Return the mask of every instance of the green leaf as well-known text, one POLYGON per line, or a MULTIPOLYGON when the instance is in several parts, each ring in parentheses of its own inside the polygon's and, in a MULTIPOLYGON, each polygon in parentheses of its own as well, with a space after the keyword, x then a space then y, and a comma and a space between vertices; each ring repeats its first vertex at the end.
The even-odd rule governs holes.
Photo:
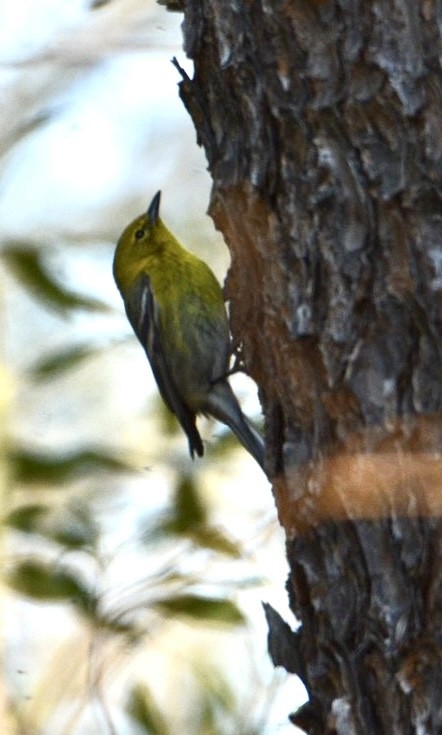
POLYGON ((158 4, 166 7, 167 10, 171 12, 184 12, 183 0, 157 0, 158 4))
POLYGON ((195 546, 221 554, 234 559, 240 559, 243 555, 243 551, 241 542, 236 542, 230 539, 219 529, 208 524, 204 524, 183 526, 173 518, 168 517, 155 521, 150 520, 146 526, 146 530, 143 534, 143 543, 157 543, 162 540, 164 541, 172 537, 184 539, 189 541, 195 546))
POLYGON ((133 340, 133 336, 125 337, 117 339, 113 339, 111 344, 99 345, 77 345, 70 347, 64 348, 40 359, 30 367, 29 372, 33 379, 38 381, 42 381, 62 376, 67 372, 76 368, 89 359, 97 357, 110 348, 114 348, 133 340))
POLYGON ((65 288, 56 281, 44 263, 44 259, 40 251, 21 242, 8 245, 2 251, 2 256, 7 266, 21 284, 36 298, 46 306, 65 316, 74 309, 81 309, 89 311, 108 311, 108 307, 96 299, 76 294, 65 288))
POLYGON ((40 529, 39 528, 42 519, 47 516, 49 509, 48 507, 42 504, 29 504, 11 511, 5 518, 4 521, 7 525, 20 531, 28 533, 38 533, 40 529))
POLYGON ((174 499, 173 512, 174 515, 173 520, 176 530, 180 531, 184 531, 204 523, 207 518, 207 511, 201 496, 196 487, 194 480, 190 477, 184 477, 179 483, 176 490, 174 499))
POLYGON ((155 529, 151 525, 150 532, 157 536, 166 534, 176 536, 183 536, 202 548, 209 549, 238 559, 241 555, 240 545, 230 540, 218 529, 207 523, 208 513, 201 496, 192 477, 184 477, 179 483, 175 493, 173 506, 165 519, 161 519, 155 529))
POLYGON ((141 730, 149 735, 170 735, 170 729, 165 718, 160 711, 147 687, 143 685, 136 685, 130 693, 126 707, 126 711, 131 718, 141 729, 141 730))
POLYGON ((20 531, 28 533, 37 533, 60 544, 67 550, 89 550, 96 547, 98 536, 98 529, 94 519, 86 507, 72 509, 68 507, 63 509, 63 513, 54 514, 52 509, 46 505, 40 504, 29 504, 11 511, 4 519, 5 524, 20 531))
POLYGON ((40 360, 30 369, 31 374, 36 380, 40 381, 60 375, 76 367, 89 358, 98 353, 99 349, 89 346, 76 346, 65 350, 62 350, 40 360))
POLYGON ((209 621, 231 625, 240 625, 244 624, 245 620, 243 615, 239 609, 232 601, 219 599, 215 599, 197 595, 189 594, 177 595, 155 601, 153 606, 167 614, 177 616, 183 616, 202 621, 209 621))
POLYGON ((235 559, 241 558, 242 554, 241 544, 233 541, 223 534, 220 530, 213 526, 203 525, 193 529, 188 535, 191 540, 200 547, 211 550, 235 559))
POLYGON ((9 455, 16 482, 31 484, 62 484, 81 475, 86 473, 104 471, 121 472, 129 470, 127 465, 120 460, 103 452, 92 450, 82 450, 69 454, 50 456, 27 451, 23 449, 10 449, 9 455))
POLYGON ((25 561, 18 564, 7 578, 8 585, 23 596, 42 601, 67 601, 81 603, 81 607, 90 606, 92 598, 84 587, 72 573, 65 571, 54 565, 35 561, 25 561))

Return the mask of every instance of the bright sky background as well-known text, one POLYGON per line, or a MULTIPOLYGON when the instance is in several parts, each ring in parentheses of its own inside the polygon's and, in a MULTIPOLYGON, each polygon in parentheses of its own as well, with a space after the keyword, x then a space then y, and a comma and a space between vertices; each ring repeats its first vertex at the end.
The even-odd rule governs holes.
MULTIPOLYGON (((172 230, 189 246, 209 261, 221 280, 228 265, 228 253, 206 213, 211 185, 203 152, 197 146, 194 128, 177 94, 178 73, 169 61, 176 53, 181 64, 191 70, 180 46, 182 17, 146 0, 116 0, 91 14, 86 0, 0 0, 0 89, 2 100, 0 142, 17 123, 17 109, 27 111, 23 123, 42 115, 48 120, 9 150, 0 172, 0 240, 18 239, 49 247, 48 256, 56 273, 75 290, 96 294, 116 309, 112 315, 84 315, 62 324, 56 316, 36 313, 34 304, 23 291, 7 288, 3 328, 4 351, 11 370, 19 372, 33 361, 35 351, 49 352, 70 341, 79 341, 89 336, 111 343, 114 337, 131 333, 110 272, 114 244, 125 224, 144 209, 157 189, 163 190, 162 213, 172 230)), ((134 415, 140 405, 148 405, 154 384, 141 349, 134 343, 118 351, 99 373, 83 372, 74 388, 66 382, 66 389, 38 388, 18 381, 12 422, 15 434, 40 446, 61 447, 79 437, 84 442, 104 437, 112 444, 112 436, 139 451, 141 428, 134 415)), ((246 519, 259 508, 269 515, 275 513, 270 488, 252 459, 238 453, 238 472, 235 479, 214 468, 208 487, 220 492, 231 509, 230 525, 240 531, 246 519)), ((282 536, 272 545, 272 555, 258 560, 259 568, 275 583, 266 590, 266 598, 293 624, 285 596, 282 536)), ((273 714, 274 732, 283 735, 296 732, 285 720, 302 693, 293 676, 282 690, 273 714)), ((146 498, 142 478, 131 485, 124 532, 129 533, 146 498)), ((257 403, 248 381, 238 376, 235 380, 246 414, 257 411, 257 403)), ((256 613, 256 631, 264 643, 266 633, 258 598, 247 603, 256 613)), ((27 608, 18 612, 20 631, 28 630, 27 608)), ((114 571, 117 576, 127 570, 127 559, 121 557, 114 571)), ((122 529, 119 517, 109 533, 110 543, 122 529)), ((165 479, 152 475, 160 496, 165 479)), ((187 442, 181 438, 183 462, 187 462, 187 442)), ((32 625, 37 622, 32 609, 32 625)))
POLYGON ((45 228, 57 231, 62 235, 82 233, 111 235, 114 223, 103 208, 114 204, 119 212, 138 194, 143 202, 149 201, 154 189, 167 187, 164 203, 165 211, 176 211, 176 220, 190 218, 207 207, 208 181, 203 153, 195 146, 195 134, 188 116, 177 94, 178 73, 169 60, 179 51, 180 17, 146 1, 143 22, 138 19, 141 2, 117 0, 96 13, 110 16, 102 34, 89 19, 85 28, 81 23, 86 17, 96 21, 96 14, 82 10, 85 3, 72 0, 19 1, 12 3, 0 2, 0 50, 6 63, 8 50, 17 67, 14 73, 9 66, 0 71, 8 106, 12 106, 16 95, 26 96, 41 84, 40 104, 33 112, 49 115, 49 122, 23 143, 19 143, 11 152, 0 180, 2 195, 0 212, 1 232, 22 237, 27 230, 42 235, 45 228), (142 49, 136 35, 137 19, 143 28, 150 21, 152 37, 157 41, 155 47, 142 49), (123 29, 116 40, 114 24, 119 22, 115 7, 134 11, 121 19, 123 29), (18 199, 27 219, 16 216, 18 199), (97 40, 101 47, 92 55, 89 46, 97 40), (51 58, 59 53, 62 59, 56 64, 50 64, 51 58), (183 177, 191 179, 193 185, 183 188, 183 177))

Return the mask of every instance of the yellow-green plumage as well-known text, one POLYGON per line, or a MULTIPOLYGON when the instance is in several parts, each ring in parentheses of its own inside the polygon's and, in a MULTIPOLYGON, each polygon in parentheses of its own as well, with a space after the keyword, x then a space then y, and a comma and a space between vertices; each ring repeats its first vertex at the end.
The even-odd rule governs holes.
POLYGON ((228 321, 221 288, 210 268, 202 261, 181 246, 159 217, 160 191, 152 201, 146 213, 135 220, 125 229, 118 242, 114 260, 114 277, 123 299, 129 320, 148 357, 162 396, 166 404, 177 416, 189 439, 190 452, 203 456, 203 445, 195 423, 196 414, 202 413, 213 416, 229 426, 252 455, 263 467, 263 445, 261 437, 248 425, 226 376, 228 372, 230 345, 228 321))

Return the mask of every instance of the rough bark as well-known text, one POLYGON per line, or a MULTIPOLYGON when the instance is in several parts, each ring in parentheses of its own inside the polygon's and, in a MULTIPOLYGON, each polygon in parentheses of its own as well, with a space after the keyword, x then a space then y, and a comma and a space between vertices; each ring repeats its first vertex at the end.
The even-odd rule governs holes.
MULTIPOLYGON (((184 0, 184 49, 195 64, 193 79, 184 78, 180 90, 206 152, 213 183, 210 212, 229 246, 233 260, 227 282, 233 338, 242 345, 245 363, 260 389, 266 425, 267 465, 287 542, 289 602, 303 625, 290 644, 286 629, 275 660, 303 677, 311 701, 292 718, 309 733, 434 733, 442 731, 442 464, 441 460, 442 186, 442 2, 438 0, 184 0)), ((270 614, 270 635, 278 640, 278 625, 270 614)))

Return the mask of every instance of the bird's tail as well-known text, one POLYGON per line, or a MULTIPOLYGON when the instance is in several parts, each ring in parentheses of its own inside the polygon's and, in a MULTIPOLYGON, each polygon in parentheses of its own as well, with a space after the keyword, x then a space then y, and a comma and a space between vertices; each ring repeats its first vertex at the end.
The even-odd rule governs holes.
POLYGON ((244 447, 254 458, 264 471, 264 445, 263 440, 259 434, 251 427, 244 415, 230 385, 227 380, 217 381, 213 386, 209 394, 203 411, 230 427, 244 447))

